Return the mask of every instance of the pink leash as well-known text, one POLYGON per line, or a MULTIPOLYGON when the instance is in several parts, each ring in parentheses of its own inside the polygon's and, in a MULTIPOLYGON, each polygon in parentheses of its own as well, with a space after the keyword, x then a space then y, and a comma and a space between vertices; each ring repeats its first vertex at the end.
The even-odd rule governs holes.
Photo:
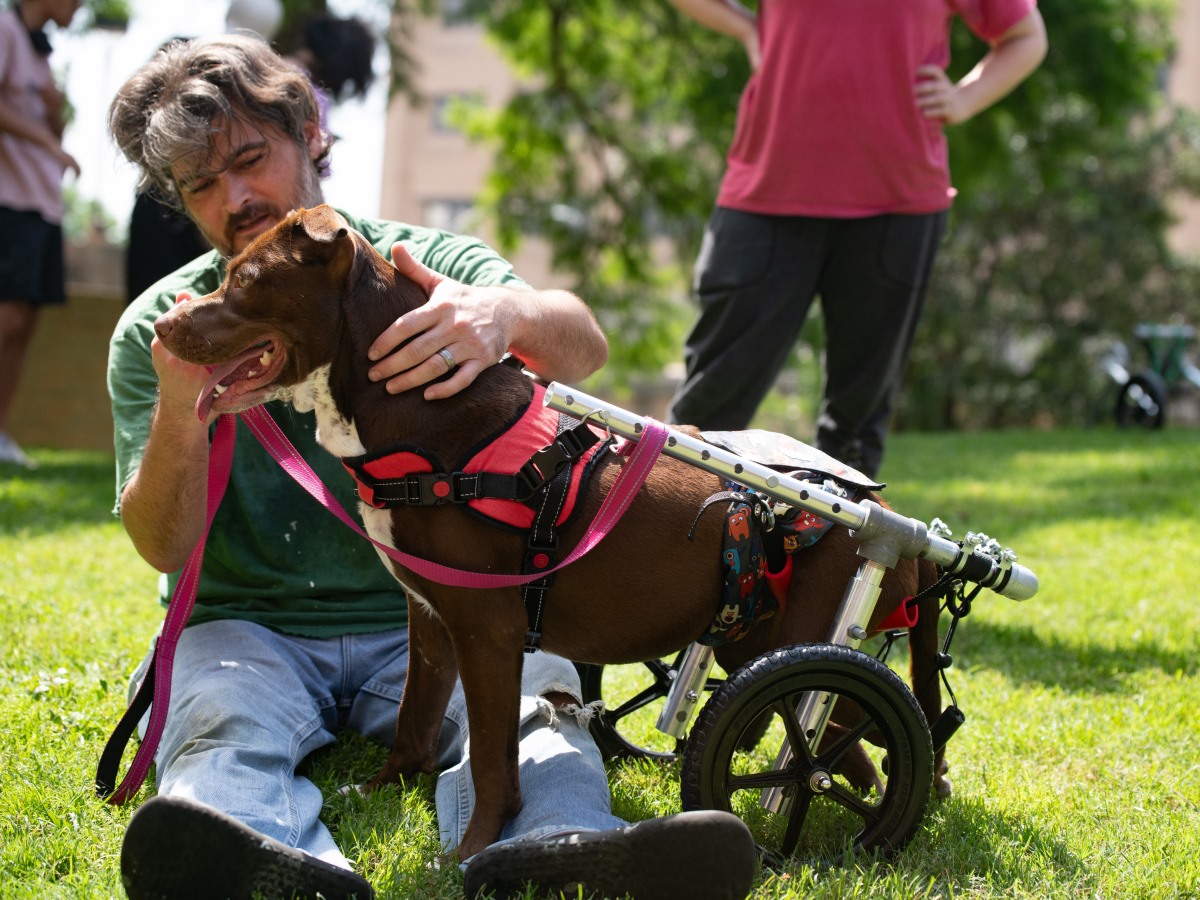
MULTIPOLYGON (((228 482, 233 452, 234 423, 230 415, 220 416, 210 451, 206 527, 182 572, 169 606, 148 674, 107 743, 99 761, 95 782, 98 796, 114 804, 123 804, 138 792, 147 775, 163 731, 169 702, 174 651, 194 606, 206 538, 228 482), (122 783, 113 791, 123 750, 146 709, 152 710, 147 732, 122 783)), ((424 578, 454 587, 497 588, 526 584, 572 564, 595 547, 615 526, 644 482, 668 439, 666 426, 646 418, 647 427, 579 543, 563 561, 551 569, 529 575, 499 575, 456 569, 416 557, 374 540, 350 516, 296 450, 264 407, 255 407, 239 414, 241 419, 269 453, 301 487, 346 524, 400 564, 424 578)))
POLYGON ((218 421, 209 456, 205 528, 183 569, 170 602, 147 675, 107 743, 98 764, 95 782, 97 794, 115 804, 124 804, 139 790, 148 772, 165 724, 169 699, 175 648, 192 611, 196 596, 206 538, 227 485, 233 456, 235 425, 232 416, 222 415, 218 421), (147 708, 152 709, 147 732, 123 781, 114 793, 113 788, 125 746, 147 708))

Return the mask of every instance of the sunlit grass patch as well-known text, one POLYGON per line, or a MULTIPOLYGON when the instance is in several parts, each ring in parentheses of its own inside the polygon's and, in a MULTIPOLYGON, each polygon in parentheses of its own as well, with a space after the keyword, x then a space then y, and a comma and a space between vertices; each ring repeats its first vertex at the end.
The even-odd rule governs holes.
MULTIPOLYGON (((948 677, 968 720, 947 747, 955 793, 947 801, 932 801, 910 845, 890 863, 864 856, 828 869, 802 859, 778 871, 763 870, 754 900, 814 898, 1200 898, 1200 669, 1199 538, 1195 496, 1200 466, 1197 431, 1169 430, 1159 433, 1096 431, 897 435, 885 463, 886 497, 902 512, 926 521, 938 515, 961 536, 967 529, 985 532, 1013 548, 1041 579, 1037 597, 1020 604, 983 592, 960 628, 948 677)), ((37 471, 0 469, 0 845, 0 897, 121 897, 117 859, 131 807, 115 808, 96 800, 91 786, 99 751, 125 705, 126 680, 161 620, 154 573, 137 556, 112 513, 113 461, 102 455, 41 451, 37 471)), ((456 866, 430 866, 440 850, 430 777, 367 797, 342 797, 337 787, 369 778, 385 751, 349 734, 306 764, 326 797, 325 819, 348 855, 384 898, 458 898, 462 889, 456 866)), ((681 808, 679 763, 610 762, 614 810, 627 820, 669 814, 681 808)), ((651 740, 657 709, 637 725, 636 740, 651 740)), ((626 690, 613 670, 612 700, 626 690)), ((903 652, 888 663, 904 671, 903 652)), ((776 725, 763 750, 780 738, 776 725)))

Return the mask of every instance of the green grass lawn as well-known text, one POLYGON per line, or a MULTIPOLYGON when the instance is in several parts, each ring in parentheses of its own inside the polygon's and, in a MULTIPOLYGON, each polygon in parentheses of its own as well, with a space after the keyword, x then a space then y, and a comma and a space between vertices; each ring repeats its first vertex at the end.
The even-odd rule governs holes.
MULTIPOLYGON (((944 897, 1200 898, 1200 683, 1200 611, 1193 579, 1200 576, 1197 500, 1200 432, 1131 433, 1098 431, 898 435, 885 468, 888 500, 908 516, 944 519, 957 533, 981 529, 1012 548, 1040 575, 1040 593, 1024 604, 983 593, 955 639, 951 683, 968 720, 948 746, 954 795, 934 802, 910 846, 887 865, 869 858, 841 868, 763 871, 754 898, 944 897)), ((162 618, 152 599, 155 575, 139 560, 112 514, 112 460, 99 455, 42 451, 34 473, 0 467, 0 828, 0 897, 121 897, 118 863, 121 835, 133 807, 113 808, 96 800, 91 787, 96 759, 124 706, 126 679, 162 618)), ((308 764, 328 796, 327 819, 348 854, 384 897, 461 897, 459 876, 427 867, 438 847, 429 780, 364 799, 342 799, 335 786, 370 775, 383 756, 379 748, 349 736, 308 764)), ((679 809, 677 768, 633 762, 611 767, 615 807, 627 819, 645 818, 679 809)))

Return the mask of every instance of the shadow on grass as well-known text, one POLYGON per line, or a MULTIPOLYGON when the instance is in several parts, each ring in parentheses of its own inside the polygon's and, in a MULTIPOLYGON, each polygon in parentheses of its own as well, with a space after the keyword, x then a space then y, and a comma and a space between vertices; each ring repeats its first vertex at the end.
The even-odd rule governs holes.
MULTIPOLYGON (((988 886, 987 896, 1028 896, 1029 885, 1037 885, 1046 892, 1040 896, 1071 896, 1092 877, 1086 864, 1050 831, 1032 822, 994 812, 979 801, 953 799, 943 802, 933 801, 910 846, 888 859, 877 853, 859 854, 831 866, 799 857, 776 873, 789 883, 788 897, 810 895, 845 897, 875 896, 880 885, 879 896, 893 896, 906 885, 914 898, 934 898, 976 895, 982 883, 988 886)), ((769 879, 770 871, 765 868, 761 874, 769 879)))
POLYGON ((1121 676, 1144 670, 1157 670, 1169 675, 1193 676, 1197 672, 1199 655, 1194 651, 1168 651, 1151 642, 1139 641, 1118 647, 1081 646, 1064 642, 1031 627, 972 621, 956 641, 953 654, 958 665, 983 666, 1002 673, 1015 682, 1039 684, 1074 692, 1103 693, 1121 693, 1130 689, 1121 676))
POLYGON ((950 895, 969 894, 983 881, 998 895, 1006 895, 1015 888, 1043 885, 1047 890, 1065 893, 1088 883, 1091 878, 1087 864, 1050 832, 1029 821, 992 811, 979 799, 955 797, 944 802, 932 801, 929 813, 913 844, 895 863, 901 867, 908 863, 916 867, 915 871, 935 881, 957 887, 950 895), (1053 872, 1053 887, 1047 880, 1047 872, 1053 872))
POLYGON ((115 521, 111 513, 115 487, 114 462, 112 456, 100 453, 50 451, 37 454, 38 468, 29 470, 8 466, 0 467, 0 534, 32 533, 37 534, 51 533, 72 524, 95 524, 115 521))

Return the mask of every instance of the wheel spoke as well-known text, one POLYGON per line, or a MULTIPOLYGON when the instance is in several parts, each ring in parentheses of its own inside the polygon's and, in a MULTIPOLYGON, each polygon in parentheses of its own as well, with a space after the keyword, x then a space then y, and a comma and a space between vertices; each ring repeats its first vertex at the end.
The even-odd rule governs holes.
POLYGON ((797 708, 800 704, 793 695, 773 704, 773 708, 783 721, 793 756, 802 758, 808 766, 813 766, 814 760, 809 745, 809 740, 803 729, 797 714, 797 708))
POLYGON ((846 753, 858 743, 864 735, 874 727, 875 723, 872 717, 864 715, 863 721, 853 728, 846 730, 844 735, 827 748, 821 751, 817 759, 817 764, 825 768, 834 769, 846 753))
POLYGON ((839 805, 858 816, 867 824, 876 822, 880 816, 881 804, 871 804, 855 793, 847 789, 841 784, 835 781, 828 791, 824 794, 839 805))
POLYGON ((727 781, 728 793, 743 790, 757 790, 774 787, 788 787, 797 783, 797 778, 793 771, 789 768, 739 775, 731 775, 727 781))
POLYGON ((644 689, 610 712, 606 710, 606 717, 615 722, 656 700, 663 697, 665 693, 657 683, 644 689))
POLYGON ((793 799, 786 829, 781 843, 780 850, 786 857, 794 857, 800 836, 811 803, 812 795, 808 790, 799 790, 793 799))
POLYGON ((651 660, 643 663, 645 667, 654 677, 656 686, 666 689, 672 681, 671 673, 679 668, 680 658, 677 658, 674 664, 669 665, 660 659, 651 660))

